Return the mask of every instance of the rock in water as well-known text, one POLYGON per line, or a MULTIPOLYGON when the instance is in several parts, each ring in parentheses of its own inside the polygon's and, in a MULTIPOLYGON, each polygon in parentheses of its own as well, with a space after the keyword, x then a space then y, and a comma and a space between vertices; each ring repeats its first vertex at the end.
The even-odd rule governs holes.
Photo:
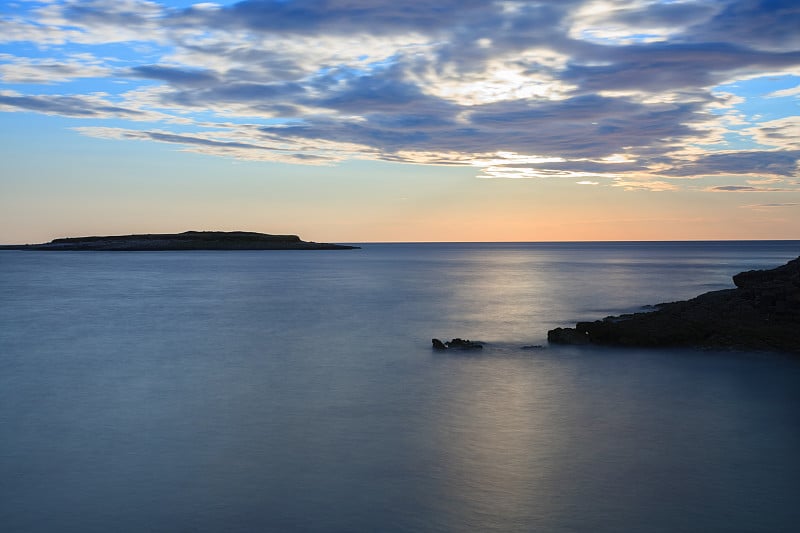
POLYGON ((432 345, 433 349, 438 350, 446 350, 447 348, 446 344, 444 343, 440 340, 436 338, 432 338, 432 345))
POLYGON ((483 345, 477 342, 459 338, 455 338, 447 343, 448 348, 452 348, 465 350, 474 349, 482 349, 483 345))
POLYGON ((482 349, 483 347, 482 343, 459 338, 455 338, 450 341, 444 342, 436 338, 432 339, 432 349, 439 350, 456 349, 463 350, 482 349))
POLYGON ((758 270, 739 273, 732 278, 737 288, 706 293, 687 301, 681 301, 657 305, 654 311, 622 315, 592 322, 578 322, 575 328, 557 328, 548 332, 548 341, 552 343, 666 347, 675 346, 789 351, 800 353, 800 256, 784 265, 770 270, 758 270))
POLYGON ((575 328, 559 328, 561 327, 548 331, 547 337, 549 342, 561 344, 571 344, 573 345, 588 344, 589 342, 588 334, 584 331, 579 331, 575 328))

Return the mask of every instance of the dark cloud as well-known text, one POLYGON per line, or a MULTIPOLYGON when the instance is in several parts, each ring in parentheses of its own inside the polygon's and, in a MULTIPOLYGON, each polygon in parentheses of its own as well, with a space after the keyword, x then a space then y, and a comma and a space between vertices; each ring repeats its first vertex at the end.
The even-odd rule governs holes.
POLYGON ((289 84, 279 83, 255 83, 233 82, 231 83, 223 83, 211 90, 202 93, 204 98, 208 98, 212 101, 235 102, 258 102, 266 99, 281 98, 285 98, 304 92, 302 85, 290 83, 289 84))
POLYGON ((395 69, 388 69, 365 75, 354 73, 343 73, 335 71, 315 80, 313 85, 323 97, 303 101, 308 104, 328 108, 348 114, 356 113, 366 115, 376 112, 395 112, 399 118, 408 113, 418 114, 426 110, 441 113, 455 107, 438 98, 424 94, 419 86, 404 80, 402 74, 395 69))
POLYGON ((673 104, 658 106, 651 106, 626 99, 586 95, 556 102, 546 102, 530 105, 515 103, 501 103, 482 106, 470 115, 472 124, 483 128, 487 137, 495 137, 513 146, 512 151, 528 152, 573 157, 601 158, 622 151, 624 147, 657 146, 664 148, 673 147, 677 138, 689 136, 696 133, 689 124, 699 119, 696 113, 702 106, 698 103, 673 104))
MULTIPOLYGON (((140 27, 148 27, 164 14, 158 3, 142 2, 117 2, 113 0, 87 0, 82 2, 69 2, 64 5, 61 15, 72 24, 90 27, 117 27, 126 29, 140 27)), ((142 35, 142 39, 147 39, 147 35, 142 35)))
POLYGON ((206 70, 191 70, 174 67, 158 65, 142 65, 131 68, 125 73, 129 76, 154 80, 163 81, 176 86, 206 86, 211 85, 219 81, 215 74, 206 70))
MULTIPOLYGON (((325 108, 339 115, 360 117, 359 122, 372 128, 438 130, 456 127, 455 115, 465 109, 461 106, 455 105, 441 98, 423 93, 417 85, 395 78, 388 70, 368 75, 350 75, 345 79, 341 76, 330 74, 314 82, 312 92, 321 96, 298 99, 301 104, 315 108, 325 108)), ((307 125, 312 126, 330 123, 328 118, 309 116, 306 121, 307 125)))
POLYGON ((135 134, 127 134, 132 138, 145 138, 151 140, 163 142, 187 145, 196 145, 205 147, 222 148, 228 148, 260 150, 264 148, 248 143, 218 141, 190 135, 175 134, 159 132, 143 131, 135 134))
POLYGON ((445 113, 435 114, 415 114, 413 109, 407 113, 399 114, 400 113, 389 114, 373 113, 368 116, 369 123, 377 127, 396 129, 422 129, 433 132, 439 130, 450 131, 448 130, 456 129, 453 120, 449 119, 445 113))
POLYGON ((794 191, 794 189, 768 187, 738 186, 729 185, 725 186, 717 186, 707 189, 712 192, 787 192, 794 191))
POLYGON ((724 6, 717 15, 707 22, 690 27, 685 33, 692 41, 718 42, 742 42, 755 49, 783 51, 796 51, 800 46, 800 4, 795 0, 737 0, 724 2, 724 6))
POLYGON ((430 146, 433 139, 430 133, 424 130, 416 129, 383 128, 353 121, 333 120, 321 118, 310 123, 286 126, 272 127, 262 127, 261 131, 266 134, 277 139, 284 138, 295 140, 301 139, 319 141, 319 140, 358 144, 374 148, 380 152, 395 152, 401 150, 419 150, 426 146, 430 146))
POLYGON ((225 76, 229 79, 233 79, 244 82, 276 82, 301 78, 308 75, 308 71, 298 64, 290 57, 278 50, 270 50, 253 46, 245 46, 240 42, 199 42, 177 35, 176 40, 182 50, 186 53, 195 55, 202 58, 224 58, 225 76))
POLYGON ((302 85, 295 83, 269 83, 223 82, 204 88, 178 88, 161 96, 161 103, 168 106, 173 105, 201 108, 211 108, 219 104, 236 103, 250 106, 254 112, 259 109, 264 110, 293 110, 292 101, 305 90, 302 85))
POLYGON ((561 79, 580 85, 580 91, 592 92, 616 90, 641 90, 653 92, 681 89, 692 89, 697 93, 699 89, 722 82, 731 71, 757 67, 763 69, 786 67, 800 63, 800 52, 777 53, 757 51, 731 43, 712 42, 695 44, 673 43, 658 43, 620 47, 610 46, 598 46, 581 56, 575 56, 561 79), (580 64, 581 59, 588 64, 580 64), (603 65, 593 65, 600 61, 603 65))
POLYGON ((535 164, 528 163, 524 164, 515 164, 511 163, 503 164, 503 168, 516 169, 548 169, 555 172, 574 173, 582 173, 594 175, 599 175, 613 173, 623 173, 640 171, 645 170, 642 162, 635 161, 610 163, 599 160, 568 160, 570 161, 555 162, 548 161, 535 164))
POLYGON ((717 186, 712 188, 713 191, 736 192, 749 192, 758 191, 759 189, 755 187, 749 186, 717 186))
POLYGON ((781 124, 774 126, 762 126, 758 128, 758 133, 759 141, 763 143, 779 145, 789 142, 797 143, 800 139, 798 139, 790 124, 781 124))
POLYGON ((611 12, 606 20, 610 22, 618 22, 633 27, 645 28, 652 27, 693 25, 700 21, 707 20, 716 13, 720 3, 710 2, 676 2, 674 3, 661 3, 649 4, 646 9, 637 9, 635 5, 627 9, 617 9, 611 12))
POLYGON ((689 163, 673 162, 671 168, 662 173, 671 176, 688 176, 726 174, 763 174, 790 177, 797 175, 800 158, 800 150, 785 150, 783 151, 744 151, 706 154, 689 163))
POLYGON ((246 0, 213 12, 189 8, 180 15, 192 25, 200 20, 213 26, 238 27, 267 32, 303 34, 316 34, 321 32, 337 34, 348 34, 354 32, 376 33, 418 31, 426 33, 434 32, 459 20, 468 19, 471 14, 484 12, 488 3, 482 0, 442 0, 434 2, 419 0, 401 2, 382 0, 246 0))
POLYGON ((135 109, 117 106, 93 98, 74 96, 44 95, 30 95, 21 96, 0 94, 0 105, 8 106, 16 110, 36 112, 82 118, 99 118, 122 117, 133 118, 144 117, 146 113, 135 109))
MULTIPOLYGON (((460 124, 439 118, 433 121, 425 115, 405 114, 367 114, 357 121, 332 120, 324 117, 309 117, 302 126, 263 128, 268 133, 294 138, 327 139, 366 145, 388 153, 396 151, 429 151, 479 153, 506 151, 575 158, 601 158, 620 152, 626 147, 661 145, 665 146, 675 142, 670 139, 693 133, 688 123, 696 116, 697 104, 671 105, 661 109, 623 100, 593 96, 583 96, 557 103, 545 103, 535 106, 513 103, 501 103, 471 107, 460 124)), ((451 106, 444 101, 440 105, 443 110, 430 116, 441 117, 452 112, 451 106)), ((436 111, 434 103, 428 101, 428 110, 436 111)))
POLYGON ((173 144, 177 144, 197 149, 198 152, 217 154, 230 154, 238 158, 243 151, 262 152, 285 152, 281 157, 285 160, 295 160, 299 162, 316 163, 324 163, 332 159, 325 156, 314 154, 294 153, 290 150, 282 150, 272 147, 268 148, 257 144, 231 141, 223 141, 211 139, 191 134, 177 134, 154 131, 130 131, 121 133, 121 137, 139 140, 148 140, 173 144))

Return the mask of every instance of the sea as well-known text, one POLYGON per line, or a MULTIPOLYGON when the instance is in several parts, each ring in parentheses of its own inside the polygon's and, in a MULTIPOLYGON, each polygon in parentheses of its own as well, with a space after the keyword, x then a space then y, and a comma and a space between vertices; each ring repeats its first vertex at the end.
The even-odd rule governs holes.
POLYGON ((367 243, 348 251, 0 252, 0 530, 9 533, 498 532, 778 533, 800 531, 800 358, 778 353, 547 345, 547 330, 732 287, 731 276, 745 270, 776 267, 800 254, 800 241, 711 242, 525 243, 367 243), (431 338, 483 341, 483 351, 432 351, 431 338))

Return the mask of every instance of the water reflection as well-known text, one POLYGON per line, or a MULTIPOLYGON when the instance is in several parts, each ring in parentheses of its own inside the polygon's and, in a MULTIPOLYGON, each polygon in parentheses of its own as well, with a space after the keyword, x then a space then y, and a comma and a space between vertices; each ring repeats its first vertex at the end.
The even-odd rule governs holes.
POLYGON ((527 529, 540 524, 556 512, 555 488, 552 465, 563 447, 559 407, 553 403, 552 388, 546 381, 555 378, 551 373, 547 378, 525 361, 487 357, 453 361, 455 368, 435 408, 432 424, 435 429, 437 446, 441 449, 440 496, 437 507, 445 531, 511 531, 527 529), (499 372, 486 372, 488 366, 494 367, 499 372))

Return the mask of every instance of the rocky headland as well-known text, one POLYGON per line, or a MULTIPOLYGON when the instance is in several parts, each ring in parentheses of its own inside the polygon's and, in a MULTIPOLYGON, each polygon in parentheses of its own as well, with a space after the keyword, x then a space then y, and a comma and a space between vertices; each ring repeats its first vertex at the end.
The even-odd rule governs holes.
POLYGON ((548 341, 557 344, 587 344, 650 347, 689 347, 779 351, 800 353, 800 256, 784 265, 770 270, 755 270, 740 273, 732 277, 736 288, 709 292, 688 300, 655 305, 653 311, 614 316, 591 322, 578 322, 574 328, 557 328, 548 332, 548 341))
POLYGON ((188 231, 176 234, 150 234, 59 238, 42 244, 8 245, 0 246, 0 250, 84 251, 166 251, 189 250, 341 250, 359 248, 355 246, 302 241, 297 235, 275 235, 252 232, 188 231))

